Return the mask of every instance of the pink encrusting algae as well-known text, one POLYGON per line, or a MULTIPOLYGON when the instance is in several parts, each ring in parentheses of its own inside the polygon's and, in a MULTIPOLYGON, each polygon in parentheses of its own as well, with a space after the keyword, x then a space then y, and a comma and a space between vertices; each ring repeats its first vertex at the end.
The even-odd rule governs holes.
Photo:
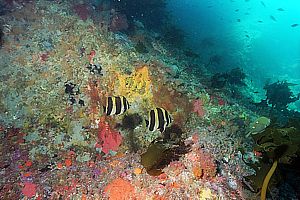
POLYGON ((120 145, 122 141, 122 137, 119 132, 112 129, 110 127, 108 123, 104 121, 104 118, 102 118, 98 124, 98 141, 95 146, 98 148, 99 146, 105 154, 109 153, 109 151, 117 151, 117 150, 120 145))

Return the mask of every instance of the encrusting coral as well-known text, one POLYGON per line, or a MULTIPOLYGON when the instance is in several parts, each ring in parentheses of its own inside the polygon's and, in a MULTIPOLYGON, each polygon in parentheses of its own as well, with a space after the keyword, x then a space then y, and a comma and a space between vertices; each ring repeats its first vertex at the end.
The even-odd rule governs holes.
POLYGON ((103 116, 100 120, 100 121, 98 124, 98 139, 99 139, 98 143, 96 143, 95 147, 97 148, 101 148, 102 152, 103 152, 106 154, 107 154, 111 151, 116 151, 120 145, 122 141, 122 137, 118 131, 113 130, 105 120, 103 116))
POLYGON ((142 103, 145 105, 151 105, 152 99, 153 98, 152 91, 152 85, 149 73, 149 69, 146 65, 144 66, 137 67, 133 73, 129 75, 123 74, 117 72, 116 75, 116 81, 114 86, 115 92, 116 93, 120 95, 125 96, 128 100, 130 102, 137 102, 142 103))
POLYGON ((135 194, 134 188, 129 181, 125 180, 121 178, 117 178, 111 182, 107 185, 106 186, 104 190, 106 196, 109 197, 110 200, 123 200, 130 199, 134 198, 135 194))

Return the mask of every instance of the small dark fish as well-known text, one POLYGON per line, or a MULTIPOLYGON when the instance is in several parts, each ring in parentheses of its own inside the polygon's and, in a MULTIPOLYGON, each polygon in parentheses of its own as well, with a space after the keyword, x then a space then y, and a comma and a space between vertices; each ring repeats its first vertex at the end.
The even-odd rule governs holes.
POLYGON ((85 104, 84 100, 80 99, 79 98, 78 104, 81 106, 85 106, 85 104))
POLYGON ((154 131, 158 129, 160 132, 164 132, 165 129, 170 123, 171 125, 172 119, 170 115, 165 109, 161 108, 155 108, 149 112, 149 116, 147 121, 146 119, 146 124, 147 128, 151 131, 154 131))
POLYGON ((257 91, 252 92, 256 94, 260 92, 257 91))
POLYGON ((271 19, 276 22, 277 22, 276 18, 274 16, 270 15, 270 19, 271 19))
POLYGON ((276 10, 281 11, 286 11, 282 8, 279 8, 276 10))
POLYGON ((236 9, 235 12, 238 12, 239 10, 240 9, 236 9))
POLYGON ((293 83, 287 83, 288 86, 297 86, 299 84, 293 83))
POLYGON ((89 63, 87 67, 87 69, 91 72, 89 73, 96 74, 103 76, 102 71, 102 66, 98 64, 95 64, 89 63))
POLYGON ((102 108, 104 108, 104 112, 107 116, 114 115, 119 115, 123 113, 127 110, 129 109, 129 104, 126 98, 122 96, 118 97, 120 96, 114 97, 114 96, 112 97, 107 97, 106 104, 107 105, 102 108))
POLYGON ((250 36, 248 34, 244 35, 248 38, 250 38, 250 36))
POLYGON ((291 27, 296 27, 300 25, 296 23, 297 24, 292 24, 291 27))
POLYGON ((237 19, 237 22, 241 22, 241 20, 239 19, 237 19))
POLYGON ((68 83, 69 82, 65 82, 65 93, 70 95, 74 95, 75 94, 74 89, 75 87, 77 85, 70 82, 68 83))
POLYGON ((261 3, 263 7, 266 7, 265 3, 262 1, 259 2, 261 3))
POLYGON ((259 20, 256 22, 263 23, 263 21, 261 20, 259 20))

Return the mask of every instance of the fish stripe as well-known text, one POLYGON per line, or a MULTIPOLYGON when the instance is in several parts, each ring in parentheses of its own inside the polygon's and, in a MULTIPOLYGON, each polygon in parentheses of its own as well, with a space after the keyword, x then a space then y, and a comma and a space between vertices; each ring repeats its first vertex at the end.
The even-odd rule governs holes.
POLYGON ((127 109, 131 108, 130 107, 130 105, 128 101, 126 99, 127 105, 127 109))
POLYGON ((164 130, 165 123, 165 119, 163 109, 159 108, 156 108, 157 112, 158 122, 158 127, 156 127, 162 131, 163 130, 164 130))
POLYGON ((112 97, 108 97, 107 99, 106 110, 106 115, 110 115, 112 113, 113 107, 113 102, 112 97))
POLYGON ((126 99, 127 105, 127 109, 131 108, 130 107, 130 105, 128 101, 126 99))
POLYGON ((123 107, 123 112, 125 112, 128 108, 128 102, 125 97, 122 97, 123 107))
POLYGON ((124 96, 119 96, 113 97, 115 96, 109 96, 111 97, 107 97, 106 106, 103 106, 104 110, 104 114, 105 112, 107 116, 112 115, 118 115, 123 113, 127 110, 129 109, 129 104, 127 100, 124 96))
POLYGON ((170 123, 169 115, 167 111, 164 109, 164 113, 166 121, 166 125, 167 127, 170 123))
POLYGON ((116 109, 115 114, 117 115, 123 113, 122 106, 122 102, 120 97, 115 97, 115 105, 116 109))
POLYGON ((154 110, 155 114, 155 118, 154 125, 155 123, 154 130, 157 130, 158 129, 160 124, 159 125, 159 121, 158 110, 156 109, 154 110))
POLYGON ((112 109, 111 115, 117 114, 116 113, 116 97, 112 97, 112 102, 113 103, 112 106, 113 104, 112 109))
POLYGON ((172 119, 170 114, 168 114, 169 124, 173 123, 172 122, 172 119))
POLYGON ((158 129, 159 129, 160 132, 164 132, 166 128, 170 123, 171 125, 172 119, 168 112, 163 108, 156 108, 152 110, 151 109, 148 116, 148 120, 144 120, 146 121, 146 126, 150 131, 154 131, 158 129))
POLYGON ((151 110, 149 114, 149 129, 150 131, 154 131, 155 125, 155 114, 154 110, 151 110))

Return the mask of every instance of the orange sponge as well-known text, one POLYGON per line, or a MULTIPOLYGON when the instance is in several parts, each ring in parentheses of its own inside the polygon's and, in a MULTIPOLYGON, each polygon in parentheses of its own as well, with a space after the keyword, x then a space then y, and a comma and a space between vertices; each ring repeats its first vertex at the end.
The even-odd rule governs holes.
POLYGON ((134 199, 135 194, 134 193, 134 187, 127 181, 121 178, 117 178, 107 185, 104 189, 104 191, 109 198, 109 200, 123 200, 134 199))

